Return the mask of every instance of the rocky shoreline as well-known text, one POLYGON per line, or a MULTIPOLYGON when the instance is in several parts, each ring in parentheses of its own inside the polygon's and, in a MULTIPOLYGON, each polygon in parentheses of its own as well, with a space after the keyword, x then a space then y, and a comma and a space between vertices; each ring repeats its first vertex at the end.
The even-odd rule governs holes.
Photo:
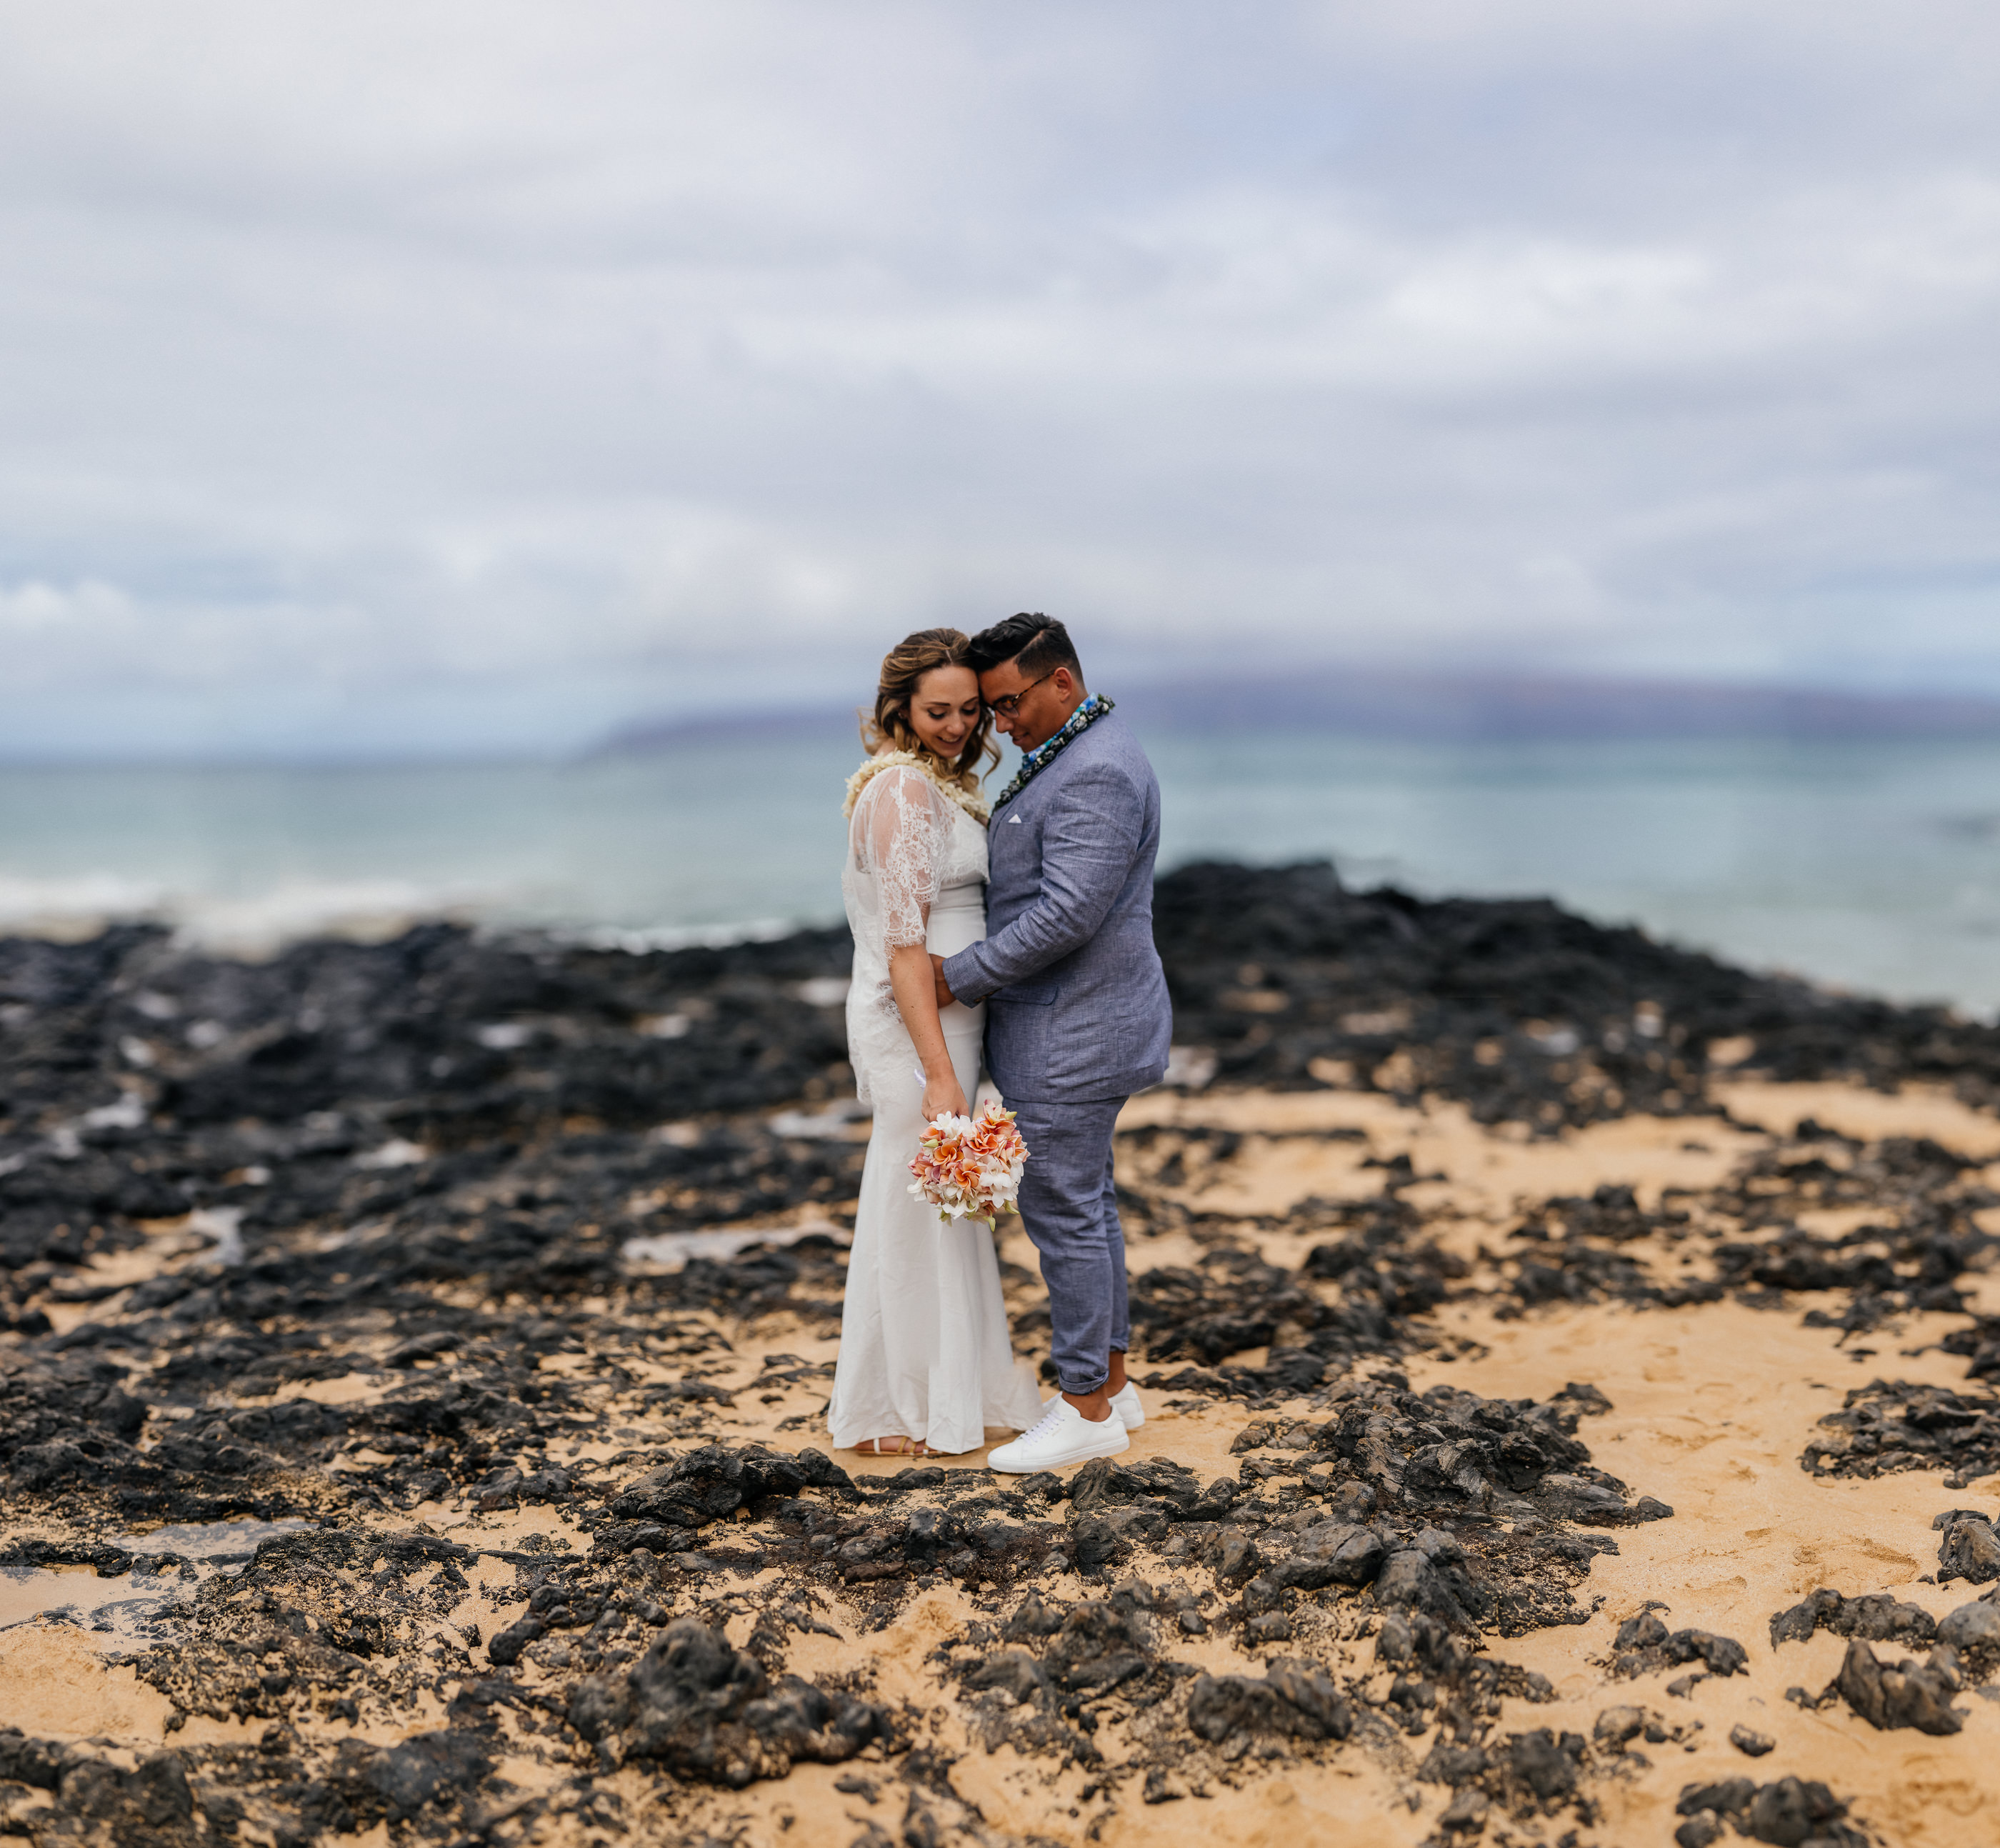
MULTIPOLYGON (((893 1470, 826 1454, 823 1407, 863 1138, 843 1058, 844 932, 645 956, 429 926, 381 946, 315 941, 255 965, 207 957, 137 927, 79 944, 0 941, 0 1471, 4 1471, 0 1821, 52 1842, 977 1842, 1263 1839, 1276 1791, 1353 1803, 1361 1840, 1583 1843, 1919 1840, 1884 1808, 1903 1735, 1977 1748, 2000 1639, 1990 1475, 2000 1466, 2000 1304, 1981 1298, 2000 1225, 2000 1032, 1743 972, 1538 905, 1347 893, 1329 869, 1193 867, 1161 881, 1158 917, 1182 1045, 1169 1084, 1128 1110, 1119 1144, 1146 1440, 1119 1462, 1015 1482, 974 1467, 893 1470), (1502 1346, 1523 1331, 1695 1325, 1732 1316, 1873 1365, 1800 1427, 1784 1466, 1807 1493, 1932 1496, 1923 1582, 1801 1583, 1727 1632, 1660 1613, 1606 1575, 1691 1520, 1712 1458, 1629 1469, 1626 1388, 1585 1376, 1507 1391, 1502 1346), (1837 1667, 1728 1725, 1738 1691, 1832 1648, 1837 1667), (1831 1782, 1812 1755, 1837 1735, 1853 1748, 1831 1782)), ((1047 1311, 1018 1236, 1002 1267, 1021 1352, 1043 1351, 1047 1311)))

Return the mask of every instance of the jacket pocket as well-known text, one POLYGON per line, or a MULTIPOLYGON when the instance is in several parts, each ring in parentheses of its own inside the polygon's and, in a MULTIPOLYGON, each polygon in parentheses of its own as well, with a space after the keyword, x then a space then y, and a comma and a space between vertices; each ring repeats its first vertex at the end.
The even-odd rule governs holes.
POLYGON ((989 1002, 1015 1003, 1043 1006, 1052 1006, 1059 997, 1061 985, 1054 983, 1010 985, 997 990, 989 998, 989 1002))

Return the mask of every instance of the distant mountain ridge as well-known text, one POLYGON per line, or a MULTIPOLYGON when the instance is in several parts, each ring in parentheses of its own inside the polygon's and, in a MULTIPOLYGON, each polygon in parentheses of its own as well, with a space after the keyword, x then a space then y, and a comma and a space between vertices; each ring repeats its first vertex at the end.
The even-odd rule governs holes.
MULTIPOLYGON (((1456 674, 1319 669, 1106 683, 1135 722, 1180 733, 1276 728, 1424 742, 1519 742, 1624 738, 1759 738, 1811 739, 2000 738, 2000 699, 1936 693, 1870 694, 1808 687, 1557 676, 1456 674)), ((637 721, 609 734, 592 755, 642 754, 729 732, 852 728, 853 713, 832 705, 746 719, 735 712, 637 721)))
POLYGON ((1132 703, 1179 729, 1299 724, 1366 736, 1475 739, 1731 736, 1821 738, 2000 735, 2000 700, 1937 694, 1876 695, 1804 687, 1574 677, 1325 671, 1200 683, 1179 679, 1133 690, 1132 703))

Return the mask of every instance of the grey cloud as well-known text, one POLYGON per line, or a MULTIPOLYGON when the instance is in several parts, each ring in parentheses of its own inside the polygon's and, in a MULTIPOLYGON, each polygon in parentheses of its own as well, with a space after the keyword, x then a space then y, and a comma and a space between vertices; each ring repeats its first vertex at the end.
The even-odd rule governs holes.
POLYGON ((1975 6, 1704 5, 1109 6, 353 5, 330 13, 193 0, 167 12, 130 4, 12 8, 0 36, 0 637, 10 663, 0 725, 255 738, 286 711, 299 735, 379 733, 561 745, 641 707, 705 699, 749 662, 796 686, 863 678, 883 640, 914 621, 1059 607, 1124 658, 1203 658, 1221 623, 1238 651, 2000 685, 1990 330, 2000 298, 2000 20, 1975 6))

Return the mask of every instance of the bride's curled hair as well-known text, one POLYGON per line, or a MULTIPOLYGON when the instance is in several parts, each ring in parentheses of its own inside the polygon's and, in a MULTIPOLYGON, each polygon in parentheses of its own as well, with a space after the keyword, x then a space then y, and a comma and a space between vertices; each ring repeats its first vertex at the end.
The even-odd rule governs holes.
POLYGON ((940 627, 915 631, 894 648, 883 659, 873 711, 861 715, 861 741, 871 756, 886 748, 912 752, 929 763, 940 779, 976 792, 985 769, 999 761, 1000 752, 991 739, 991 716, 984 707, 957 757, 946 761, 925 745, 909 722, 910 706, 922 676, 939 668, 970 668, 968 637, 956 629, 940 627))

